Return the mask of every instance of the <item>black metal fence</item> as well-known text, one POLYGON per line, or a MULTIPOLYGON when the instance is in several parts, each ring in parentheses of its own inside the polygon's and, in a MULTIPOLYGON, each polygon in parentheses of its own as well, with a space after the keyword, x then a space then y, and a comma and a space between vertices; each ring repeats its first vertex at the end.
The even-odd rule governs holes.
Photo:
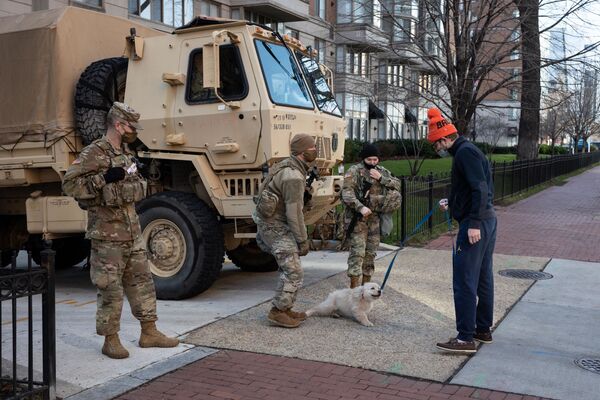
MULTIPOLYGON (((518 194, 554 178, 600 162, 600 152, 593 152, 571 155, 561 155, 545 158, 498 163, 493 162, 492 169, 495 191, 494 201, 502 200, 518 194)), ((437 204, 440 199, 448 197, 450 192, 450 173, 412 177, 401 177, 403 199, 401 209, 394 215, 395 229, 389 240, 396 243, 405 241, 422 218, 426 216, 432 208, 438 208, 437 204)), ((415 233, 432 232, 434 227, 446 223, 447 219, 444 213, 436 211, 428 222, 419 228, 415 233)))
POLYGON ((17 268, 16 252, 13 256, 10 265, 0 270, 0 335, 2 342, 0 349, 0 399, 55 399, 56 375, 55 309, 54 251, 48 248, 41 252, 41 267, 33 269, 31 255, 29 253, 26 268, 17 268), (42 343, 41 377, 39 373, 39 356, 33 344, 42 343), (41 333, 37 322, 33 319, 41 301, 41 333))

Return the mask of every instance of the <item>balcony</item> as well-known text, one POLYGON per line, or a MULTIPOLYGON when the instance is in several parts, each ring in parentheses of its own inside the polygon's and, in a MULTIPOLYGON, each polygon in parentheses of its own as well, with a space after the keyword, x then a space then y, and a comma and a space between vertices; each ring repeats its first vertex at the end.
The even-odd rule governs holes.
POLYGON ((384 51, 389 48, 390 40, 388 34, 370 24, 362 23, 347 23, 343 24, 338 24, 336 28, 335 45, 362 45, 367 46, 374 51, 384 51))
POLYGON ((284 1, 272 0, 231 0, 231 7, 244 7, 244 10, 254 12, 279 22, 283 22, 304 21, 309 19, 309 6, 308 1, 298 0, 288 0, 284 1))

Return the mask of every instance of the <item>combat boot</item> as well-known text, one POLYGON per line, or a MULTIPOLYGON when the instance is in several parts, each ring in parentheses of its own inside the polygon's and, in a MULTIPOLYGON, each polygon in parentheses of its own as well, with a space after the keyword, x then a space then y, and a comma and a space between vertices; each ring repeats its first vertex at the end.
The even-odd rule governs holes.
POLYGON ((285 311, 287 315, 294 319, 299 321, 302 322, 305 320, 306 320, 307 316, 305 312, 300 312, 294 311, 291 309, 289 309, 285 311))
POLYGON ((155 347, 166 348, 175 347, 179 344, 179 340, 176 338, 172 338, 168 337, 159 331, 157 329, 154 321, 148 321, 146 322, 141 322, 141 333, 139 341, 139 346, 143 348, 155 347))
POLYGON ((371 281, 371 276, 365 275, 363 273, 362 280, 362 285, 371 281))
POLYGON ((111 335, 106 335, 105 338, 104 344, 102 348, 102 354, 114 359, 123 359, 129 357, 129 353, 123 346, 120 341, 118 334, 113 334, 111 335))
POLYGON ((294 318, 289 315, 288 312, 280 310, 276 307, 272 307, 268 315, 268 320, 273 324, 281 327, 290 328, 294 328, 298 327, 301 323, 301 321, 294 318))
POLYGON ((350 279, 351 279, 350 283, 350 287, 351 289, 360 286, 360 276, 351 276, 350 279))

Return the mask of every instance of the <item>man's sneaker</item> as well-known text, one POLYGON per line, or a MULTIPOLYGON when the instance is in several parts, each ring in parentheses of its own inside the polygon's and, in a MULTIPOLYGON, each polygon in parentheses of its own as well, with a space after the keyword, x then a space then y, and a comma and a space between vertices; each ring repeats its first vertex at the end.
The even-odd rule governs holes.
POLYGON ((476 346, 474 341, 466 342, 460 342, 456 337, 444 343, 437 343, 436 347, 442 350, 455 353, 459 353, 468 354, 477 352, 476 346))
POLYGON ((493 342, 493 340, 491 332, 478 332, 473 335, 473 339, 477 341, 482 343, 489 344, 493 342))

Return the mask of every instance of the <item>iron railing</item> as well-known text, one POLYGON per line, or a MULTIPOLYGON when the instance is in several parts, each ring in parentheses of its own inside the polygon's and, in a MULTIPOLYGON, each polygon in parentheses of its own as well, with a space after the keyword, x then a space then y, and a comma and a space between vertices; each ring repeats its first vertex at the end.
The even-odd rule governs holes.
POLYGON ((31 254, 28 255, 26 268, 17 268, 16 252, 12 257, 11 264, 0 270, 0 335, 2 342, 0 349, 0 399, 55 399, 56 377, 55 305, 54 251, 48 248, 41 252, 41 267, 33 268, 31 254), (42 342, 41 379, 39 372, 39 355, 34 353, 34 343, 42 342), (33 321, 41 301, 42 324, 41 332, 33 321))
MULTIPOLYGON (((593 152, 570 155, 559 155, 545 158, 497 163, 492 162, 492 169, 495 193, 494 202, 514 196, 554 178, 600 162, 600 152, 593 152)), ((434 175, 411 177, 401 177, 402 204, 400 209, 394 214, 395 229, 389 239, 391 242, 398 243, 404 242, 416 225, 432 208, 437 207, 439 199, 448 197, 450 192, 450 172, 434 175)), ((432 218, 415 232, 415 234, 422 233, 427 231, 432 232, 434 227, 446 223, 446 216, 440 212, 434 212, 432 218)))

